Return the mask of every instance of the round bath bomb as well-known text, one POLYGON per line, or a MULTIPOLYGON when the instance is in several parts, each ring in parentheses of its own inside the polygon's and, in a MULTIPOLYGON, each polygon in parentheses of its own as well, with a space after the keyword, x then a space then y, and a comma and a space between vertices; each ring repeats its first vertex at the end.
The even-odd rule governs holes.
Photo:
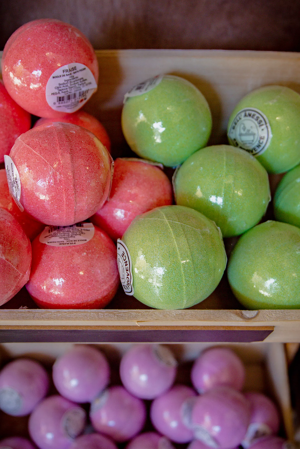
POLYGON ((32 443, 30 443, 27 439, 20 437, 10 437, 0 441, 0 449, 35 449, 32 443))
POLYGON ((192 209, 181 206, 164 206, 153 210, 135 218, 118 244, 118 258, 119 270, 123 287, 126 292, 133 293, 136 299, 149 306, 160 309, 182 309, 193 306, 208 297, 217 286, 221 279, 226 266, 226 256, 220 231, 213 222, 200 213, 192 209), (133 280, 132 285, 128 280, 127 259, 128 253, 131 259, 133 280))
POLYGON ((18 221, 8 212, 4 209, 0 208, 0 305, 4 304, 20 291, 23 286, 28 282, 30 274, 32 258, 32 251, 30 242, 18 221))
POLYGON ((123 356, 120 365, 120 376, 123 384, 128 391, 134 395, 142 399, 152 399, 166 392, 173 384, 175 380, 177 369, 177 363, 171 351, 165 346, 157 344, 153 345, 145 344, 139 344, 131 347, 123 356))
POLYGON ((4 155, 8 155, 17 137, 29 130, 31 126, 31 118, 30 114, 20 107, 10 96, 6 90, 1 80, 0 81, 0 163, 4 162, 4 155))
POLYGON ((20 181, 20 189, 15 195, 26 211, 36 219, 45 224, 57 226, 67 226, 87 219, 95 213, 107 199, 111 183, 111 157, 107 150, 94 135, 83 128, 71 124, 55 122, 50 125, 40 126, 29 131, 18 138, 11 151, 10 156, 19 175, 20 181))
POLYGON ((133 396, 122 386, 113 386, 104 391, 98 398, 93 401, 90 411, 90 419, 95 430, 108 436, 117 442, 125 442, 136 436, 143 429, 146 419, 146 408, 144 402, 140 399, 133 396))
POLYGON ((287 446, 284 444, 288 442, 287 441, 281 438, 272 436, 271 437, 267 437, 260 440, 251 446, 251 449, 285 449, 287 446))
POLYGON ((100 350, 88 345, 76 345, 56 360, 53 366, 53 378, 54 384, 59 393, 66 398, 77 403, 92 402, 102 391, 108 385, 110 376, 110 368, 107 360, 100 350))
POLYGON ((220 347, 216 347, 205 350, 194 362, 191 372, 191 378, 194 388, 201 394, 217 386, 228 386, 238 390, 242 390, 245 380, 245 368, 239 357, 229 348, 220 347))
POLYGON ((228 139, 231 145, 240 147, 256 156, 258 160, 266 169, 270 173, 282 173, 288 171, 300 163, 300 147, 299 145, 300 133, 299 123, 300 119, 300 95, 291 89, 283 86, 267 86, 255 90, 247 95, 237 104, 230 117, 228 125, 228 139))
POLYGON ((174 178, 174 187, 176 204, 189 207, 199 211, 215 222, 222 232, 223 237, 231 237, 239 235, 257 224, 265 213, 270 199, 270 192, 269 181, 267 172, 253 156, 242 150, 228 145, 218 145, 201 149, 189 157, 177 171, 174 178))
POLYGON ((192 83, 180 77, 168 75, 156 77, 139 84, 126 94, 122 114, 122 127, 125 138, 132 150, 140 156, 172 167, 179 165, 193 153, 207 144, 212 128, 212 119, 209 106, 204 96, 192 83))
POLYGON ((147 432, 139 435, 132 440, 130 442, 126 447, 126 449, 174 449, 174 447, 170 441, 167 438, 162 436, 155 432, 147 432))
POLYGON ((91 434, 89 435, 83 435, 79 437, 73 442, 69 448, 70 449, 117 449, 117 447, 113 441, 112 441, 108 438, 102 435, 98 434, 91 434))
POLYGON ((173 201, 172 186, 168 178, 160 168, 146 161, 135 159, 125 159, 117 158, 114 164, 114 171, 111 192, 109 198, 102 208, 99 209, 95 215, 91 217, 91 221, 103 229, 115 240, 121 238, 132 221, 136 216, 160 206, 171 205, 173 201))
POLYGON ((274 213, 276 220, 300 227, 300 165, 291 170, 287 173, 283 177, 277 187, 273 201, 274 209, 274 213))
POLYGON ((25 416, 31 413, 37 405, 47 394, 49 387, 49 379, 46 370, 37 362, 33 360, 20 358, 11 362, 4 367, 0 373, 0 408, 6 413, 13 416, 25 416))
POLYGON ((30 435, 35 444, 41 449, 68 449, 75 438, 82 433, 85 426, 86 418, 86 412, 79 406, 58 395, 53 395, 43 400, 35 409, 30 416, 28 426, 30 435))
POLYGON ((268 221, 251 229, 240 238, 230 257, 228 267, 228 278, 230 286, 235 296, 248 309, 291 309, 300 308, 299 290, 300 286, 300 255, 299 251, 300 241, 300 229, 289 224, 272 221, 268 221))
POLYGON ((117 265, 117 254, 115 245, 109 237, 100 229, 89 223, 71 226, 73 227, 55 228, 48 227, 33 241, 32 248, 33 254, 32 267, 30 279, 26 287, 33 300, 42 308, 83 308, 87 309, 94 308, 102 308, 106 306, 116 293, 119 283, 119 277, 117 265))
MULTIPOLYGON (((188 445, 187 449, 207 449, 210 447, 208 446, 202 442, 198 440, 194 440, 188 445)), ((234 448, 229 448, 232 449, 238 449, 241 447, 239 446, 238 446, 234 448)))
POLYGON ((80 109, 97 89, 98 75, 98 65, 95 53, 89 41, 78 29, 71 25, 54 19, 41 19, 27 23, 14 32, 5 45, 2 61, 2 72, 4 84, 10 95, 22 108, 36 116, 54 118, 62 116, 66 113, 71 113, 80 109))
POLYGON ((110 139, 103 125, 93 116, 84 111, 80 110, 71 114, 66 114, 58 118, 41 118, 35 123, 34 128, 42 125, 49 124, 56 122, 70 123, 84 128, 93 133, 107 149, 110 153, 111 145, 110 139))

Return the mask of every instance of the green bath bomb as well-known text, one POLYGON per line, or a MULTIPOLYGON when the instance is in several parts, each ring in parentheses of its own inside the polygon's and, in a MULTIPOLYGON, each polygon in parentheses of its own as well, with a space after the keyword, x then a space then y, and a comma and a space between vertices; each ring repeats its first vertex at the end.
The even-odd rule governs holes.
POLYGON ((131 257, 134 295, 139 301, 151 307, 159 309, 182 309, 190 307, 202 301, 210 295, 219 284, 226 266, 226 255, 220 231, 213 222, 195 210, 181 206, 172 205, 157 208, 138 217, 132 222, 122 238, 129 251, 131 257))
POLYGON ((300 228, 284 223, 273 221, 268 221, 251 229, 240 238, 230 257, 228 265, 228 278, 231 289, 238 300, 248 309, 293 309, 300 308, 300 228))
POLYGON ((193 208, 214 221, 221 230, 224 238, 240 235, 257 224, 265 213, 270 199, 270 192, 268 174, 261 164, 250 154, 240 149, 227 145, 218 145, 201 149, 189 157, 178 170, 174 177, 174 187, 176 204, 193 208))
POLYGON ((298 166, 293 169, 284 175, 277 188, 275 194, 273 202, 274 206, 274 213, 276 220, 284 222, 300 227, 300 166, 298 166))
POLYGON ((161 163, 166 166, 176 167, 193 153, 206 145, 210 136, 212 127, 212 119, 209 106, 204 96, 192 83, 180 77, 168 75, 145 81, 135 88, 125 96, 125 102, 122 112, 122 128, 126 141, 134 152, 144 158, 161 163))
POLYGON ((291 169, 300 163, 300 95, 296 92, 289 88, 280 86, 268 86, 257 89, 245 96, 238 104, 235 108, 230 117, 228 125, 228 140, 231 145, 240 147, 256 156, 258 160, 266 169, 270 173, 282 173, 291 169))

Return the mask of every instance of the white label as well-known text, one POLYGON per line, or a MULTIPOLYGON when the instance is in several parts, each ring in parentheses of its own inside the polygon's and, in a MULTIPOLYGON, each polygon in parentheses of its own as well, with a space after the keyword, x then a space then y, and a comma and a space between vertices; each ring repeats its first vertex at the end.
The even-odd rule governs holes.
POLYGON ((200 426, 196 426, 194 429, 194 438, 202 442, 209 447, 211 447, 217 449, 220 447, 218 443, 216 441, 210 434, 207 430, 200 426))
POLYGON ((108 389, 106 389, 92 402, 91 407, 91 412, 93 412, 101 408, 105 405, 107 401, 109 396, 109 392, 108 389))
POLYGON ((228 134, 228 138, 231 145, 241 148, 256 156, 261 155, 268 147, 272 137, 271 128, 267 118, 260 110, 253 108, 245 108, 237 113, 230 127, 228 134))
POLYGON ((60 247, 63 246, 75 246, 87 243, 89 241, 93 238, 95 230, 92 223, 81 223, 70 226, 62 227, 46 226, 43 232, 41 233, 39 238, 40 242, 50 246, 60 247))
POLYGON ((133 296, 134 294, 133 283, 132 268, 132 264, 130 254, 128 249, 124 242, 121 239, 117 239, 117 261, 120 278, 123 289, 126 295, 133 296))
POLYGON ((9 156, 5 155, 4 158, 5 167, 8 185, 10 193, 19 208, 23 213, 24 209, 20 202, 21 194, 21 183, 19 174, 17 169, 13 161, 9 156))
POLYGON ((125 103, 126 102, 128 98, 138 96, 146 93, 150 91, 156 87, 162 81, 163 77, 163 75, 158 75, 154 77, 142 82, 135 86, 128 92, 125 94, 123 103, 125 103))
POLYGON ((63 419, 62 424, 65 434, 70 438, 74 439, 82 433, 84 429, 85 425, 85 421, 86 415, 84 410, 78 407, 79 408, 74 408, 67 411, 63 416, 62 421, 63 419))
POLYGON ((11 388, 5 388, 0 390, 0 409, 6 413, 11 415, 15 415, 18 414, 21 408, 22 404, 22 400, 20 394, 15 390, 11 388))
POLYGON ((183 424, 189 429, 193 429, 192 417, 192 413, 196 399, 198 398, 194 397, 191 397, 187 399, 186 399, 182 405, 181 410, 181 416, 183 424))
POLYGON ((253 445, 255 442, 261 438, 272 434, 272 432, 268 425, 267 425, 263 423, 251 423, 248 428, 246 435, 242 443, 243 447, 246 449, 253 445))
POLYGON ((51 108, 59 112, 72 113, 81 108, 88 100, 97 88, 97 83, 90 69, 81 63, 71 63, 59 68, 52 74, 47 83, 46 88, 46 98, 47 102, 51 108))
POLYGON ((152 350, 154 355, 159 362, 169 367, 175 367, 177 366, 177 362, 172 352, 165 346, 158 344, 156 344, 152 346, 152 350))

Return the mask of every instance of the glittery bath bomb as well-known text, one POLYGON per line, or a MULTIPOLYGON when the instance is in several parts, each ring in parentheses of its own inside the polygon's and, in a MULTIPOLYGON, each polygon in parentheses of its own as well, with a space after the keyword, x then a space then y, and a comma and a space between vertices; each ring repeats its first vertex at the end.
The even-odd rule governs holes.
POLYGON ((207 144, 212 128, 212 119, 209 106, 204 96, 193 84, 182 78, 169 75, 148 80, 132 89, 125 97, 125 102, 122 113, 122 129, 128 144, 135 153, 144 158, 159 162, 167 166, 176 166, 181 163, 193 153, 207 144))
POLYGON ((31 276, 26 288, 36 303, 43 308, 61 308, 65 309, 72 308, 102 308, 106 306, 116 293, 119 283, 116 247, 109 237, 100 229, 92 226, 90 230, 93 235, 91 239, 81 244, 68 246, 67 242, 83 239, 87 239, 81 227, 61 228, 47 235, 47 229, 33 241, 33 256, 31 276), (49 238, 55 242, 59 240, 62 246, 51 246, 49 238), (48 244, 40 241, 48 241, 48 244))
POLYGON ((0 81, 0 163, 4 162, 4 155, 8 155, 17 137, 30 129, 31 123, 31 119, 30 114, 20 107, 10 96, 6 90, 1 80, 0 81))
POLYGON ((67 226, 87 219, 97 211, 108 197, 111 181, 111 157, 107 150, 94 135, 81 127, 65 123, 53 123, 32 129, 18 138, 11 151, 10 156, 19 174, 21 187, 20 202, 26 211, 36 219, 48 225, 61 226, 67 226))
POLYGON ((31 245, 29 240, 18 221, 8 212, 4 209, 0 208, 0 305, 3 305, 19 292, 29 279, 31 266, 32 254, 31 245))
POLYGON ((291 89, 286 87, 278 86, 267 86, 258 89, 248 94, 237 104, 230 117, 228 125, 228 138, 231 145, 237 146, 255 155, 260 163, 264 166, 269 173, 282 173, 291 169, 300 163, 300 129, 299 125, 300 117, 300 95, 291 89))
POLYGON ((195 209, 214 221, 221 230, 224 237, 233 237, 241 234, 258 223, 266 211, 270 198, 270 192, 269 181, 267 172, 263 167, 253 156, 242 150, 228 145, 218 145, 201 149, 189 157, 177 171, 174 181, 175 199, 177 204, 195 209))
POLYGON ((274 213, 276 220, 300 227, 300 165, 286 173, 278 185, 275 193, 273 201, 274 209, 274 213))
POLYGON ((168 178, 160 168, 146 161, 140 160, 123 159, 119 158, 115 160, 111 193, 109 198, 103 207, 99 209, 95 215, 90 220, 103 229, 115 240, 122 237, 129 225, 136 216, 160 206, 171 205, 173 201, 172 186, 168 178))
POLYGON ((240 238, 231 255, 228 266, 228 279, 232 290, 237 299, 248 309, 291 309, 300 308, 299 292, 300 288, 300 228, 284 223, 272 221, 268 221, 251 229, 240 238))
MULTIPOLYGON (((122 239, 131 257, 133 282, 133 295, 140 301, 148 306, 160 309, 181 309, 193 306, 208 297, 217 286, 221 279, 226 266, 226 256, 220 231, 213 222, 197 211, 183 206, 164 206, 153 210, 138 217, 133 221, 125 233, 122 239)), ((122 261, 123 253, 121 249, 118 259, 121 280, 124 288, 124 274, 127 270, 122 261)))
POLYGON ((78 29, 71 25, 54 19, 40 19, 28 23, 19 28, 9 39, 4 48, 2 63, 2 73, 5 86, 12 98, 25 110, 40 117, 55 118, 80 109, 97 88, 98 74, 98 62, 94 51, 89 41, 78 29))

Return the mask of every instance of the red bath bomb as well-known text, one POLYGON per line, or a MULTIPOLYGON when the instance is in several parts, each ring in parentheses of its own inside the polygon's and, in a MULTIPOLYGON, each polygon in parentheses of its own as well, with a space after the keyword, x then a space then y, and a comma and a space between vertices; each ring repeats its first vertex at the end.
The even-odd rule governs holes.
POLYGON ((116 293, 119 283, 119 277, 117 265, 117 253, 115 245, 109 237, 101 230, 91 224, 86 225, 91 232, 85 233, 84 227, 75 226, 67 228, 60 228, 49 233, 47 228, 33 242, 32 248, 33 254, 32 267, 30 279, 26 287, 35 302, 42 308, 81 309, 102 308, 106 306, 116 293), (87 242, 74 245, 74 241, 85 240, 91 238, 87 242), (52 243, 61 240, 61 246, 52 246, 52 243), (41 242, 41 240, 49 242, 46 244, 41 242), (69 246, 67 242, 73 243, 69 246))
POLYGON ((23 109, 11 98, 0 79, 0 163, 4 162, 4 155, 8 155, 17 137, 31 128, 31 115, 23 109))
POLYGON ((34 127, 40 126, 44 124, 49 124, 53 122, 58 122, 71 123, 76 125, 85 128, 94 134, 107 149, 110 153, 111 145, 110 139, 104 127, 97 118, 88 113, 84 111, 80 110, 71 114, 66 114, 62 117, 53 119, 47 118, 41 118, 35 123, 34 127))
POLYGON ((10 155, 18 171, 21 184, 20 203, 29 214, 37 220, 48 225, 61 226, 66 226, 86 220, 91 216, 101 207, 108 197, 111 183, 111 168, 112 160, 110 154, 94 135, 81 127, 71 124, 57 122, 32 129, 18 138, 11 151, 10 155))
POLYGON ((108 200, 104 205, 90 220, 103 229, 115 240, 121 238, 132 221, 136 216, 160 206, 171 205, 173 200, 171 183, 163 171, 157 166, 146 161, 134 159, 120 159, 115 159, 114 172, 111 192, 108 200))
POLYGON ((4 84, 11 97, 25 110, 40 117, 55 118, 80 109, 97 88, 98 74, 98 64, 96 55, 89 41, 78 29, 71 25, 54 19, 41 19, 27 23, 14 32, 5 45, 2 62, 2 72, 4 84))
POLYGON ((3 305, 19 292, 29 279, 32 256, 31 245, 29 240, 19 223, 11 214, 4 209, 0 208, 0 305, 3 305))

